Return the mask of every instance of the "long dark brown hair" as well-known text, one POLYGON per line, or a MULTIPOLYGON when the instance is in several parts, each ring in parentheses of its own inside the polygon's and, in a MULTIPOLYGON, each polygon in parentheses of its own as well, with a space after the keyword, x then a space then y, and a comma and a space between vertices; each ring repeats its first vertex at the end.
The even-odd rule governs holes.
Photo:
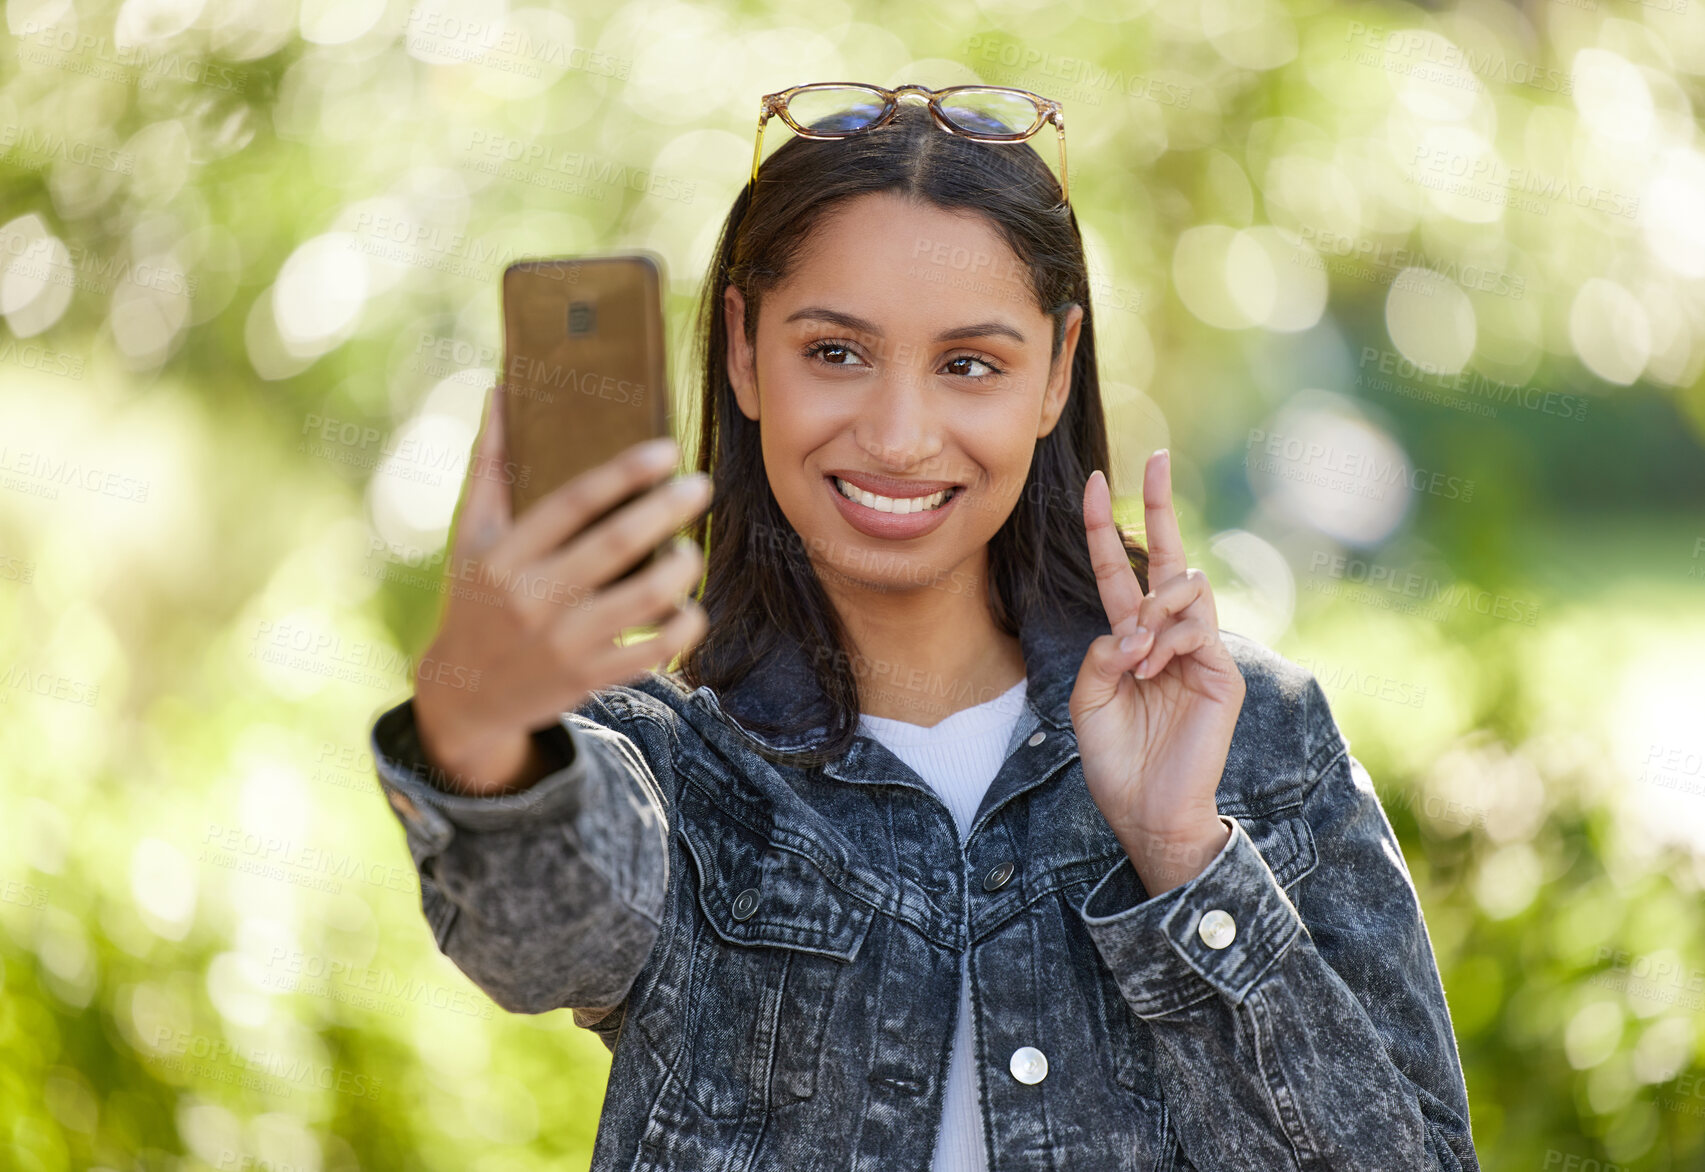
MULTIPOLYGON (((753 345, 763 293, 781 284, 822 215, 843 201, 878 192, 898 193, 945 209, 978 212, 997 228, 1027 273, 1038 306, 1053 319, 1052 358, 1060 357, 1070 305, 1084 307, 1067 402, 1055 427, 1038 441, 1026 483, 1012 512, 990 542, 987 602, 998 628, 1016 637, 1028 618, 1046 608, 1074 607, 1101 613, 1101 602, 1084 537, 1081 494, 1094 469, 1109 471, 1109 448, 1099 384, 1085 251, 1072 208, 1059 208, 1059 183, 1030 143, 991 144, 946 133, 932 123, 924 106, 907 104, 888 125, 838 141, 792 137, 763 162, 756 184, 748 184, 733 202, 700 296, 694 355, 704 370, 696 466, 713 478, 712 502, 690 531, 707 555, 706 577, 697 596, 710 621, 706 637, 682 656, 677 669, 691 688, 708 684, 720 694, 753 672, 771 649, 786 640, 803 649, 831 710, 827 742, 817 752, 791 754, 782 759, 800 766, 818 765, 845 754, 857 731, 861 703, 842 624, 819 580, 804 544, 769 491, 758 429, 740 410, 726 368, 728 338, 723 291, 731 283, 745 298, 744 334, 753 345)), ((1146 593, 1149 558, 1140 540, 1120 529, 1123 545, 1146 593)), ((742 724, 760 735, 800 732, 742 714, 742 724)))

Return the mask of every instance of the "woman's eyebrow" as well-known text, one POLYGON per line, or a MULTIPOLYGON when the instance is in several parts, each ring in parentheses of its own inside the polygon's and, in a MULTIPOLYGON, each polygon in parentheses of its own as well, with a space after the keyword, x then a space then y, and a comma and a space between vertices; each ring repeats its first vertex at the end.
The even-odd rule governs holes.
MULTIPOLYGON (((879 337, 884 333, 877 325, 863 318, 827 307, 809 306, 795 311, 784 320, 784 324, 806 319, 824 321, 838 325, 848 330, 879 337)), ((945 341, 1001 335, 1009 337, 1022 346, 1026 340, 1024 335, 1012 325, 998 320, 989 320, 944 331, 937 336, 936 341, 945 341)))

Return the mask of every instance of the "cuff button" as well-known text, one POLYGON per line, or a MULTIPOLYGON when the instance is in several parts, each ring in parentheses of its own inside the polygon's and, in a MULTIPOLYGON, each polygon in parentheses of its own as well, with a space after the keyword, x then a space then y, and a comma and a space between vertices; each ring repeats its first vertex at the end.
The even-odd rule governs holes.
POLYGON ((1199 922, 1198 933, 1202 941, 1210 948, 1218 950, 1226 948, 1232 943, 1236 933, 1236 926, 1232 916, 1223 910, 1214 909, 1205 913, 1199 922))

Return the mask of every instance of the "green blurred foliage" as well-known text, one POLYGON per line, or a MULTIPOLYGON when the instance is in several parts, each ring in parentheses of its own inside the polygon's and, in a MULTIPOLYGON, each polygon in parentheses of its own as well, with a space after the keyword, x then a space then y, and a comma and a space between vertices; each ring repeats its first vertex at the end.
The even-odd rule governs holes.
POLYGON ((497 278, 508 259, 647 246, 668 260, 674 371, 689 370, 690 308, 718 226, 746 174, 759 95, 808 80, 1024 85, 1065 103, 1075 208, 1093 256, 1097 331, 1123 494, 1153 447, 1171 444, 1187 543, 1215 583, 1223 626, 1262 637, 1318 674, 1403 843, 1445 976, 1486 1168, 1690 1169, 1705 1161, 1702 688, 1705 570, 1705 175, 1694 108, 1705 72, 1705 7, 1677 0, 1341 6, 1268 0, 922 6, 629 4, 564 8, 136 2, 104 7, 12 0, 0 44, 0 833, 0 1162, 15 1169, 515 1170, 587 1166, 609 1060, 563 1011, 527 1019, 499 1011, 432 947, 400 830, 378 793, 364 739, 372 717, 401 698, 442 605, 440 552, 499 347, 497 278))

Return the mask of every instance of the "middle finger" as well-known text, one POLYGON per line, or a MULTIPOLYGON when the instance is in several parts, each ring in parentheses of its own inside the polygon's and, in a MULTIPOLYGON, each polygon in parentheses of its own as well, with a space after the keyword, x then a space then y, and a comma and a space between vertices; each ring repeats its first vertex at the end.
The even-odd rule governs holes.
POLYGON ((574 599, 584 601, 592 592, 603 589, 697 516, 710 503, 711 483, 702 474, 692 473, 655 487, 583 531, 540 566, 546 581, 565 583, 574 599))
POLYGON ((1186 572, 1187 565, 1179 523, 1174 509, 1171 479, 1170 454, 1169 449, 1160 449, 1152 455, 1145 467, 1143 488, 1145 540, 1149 555, 1149 581, 1151 586, 1166 582, 1186 572))

